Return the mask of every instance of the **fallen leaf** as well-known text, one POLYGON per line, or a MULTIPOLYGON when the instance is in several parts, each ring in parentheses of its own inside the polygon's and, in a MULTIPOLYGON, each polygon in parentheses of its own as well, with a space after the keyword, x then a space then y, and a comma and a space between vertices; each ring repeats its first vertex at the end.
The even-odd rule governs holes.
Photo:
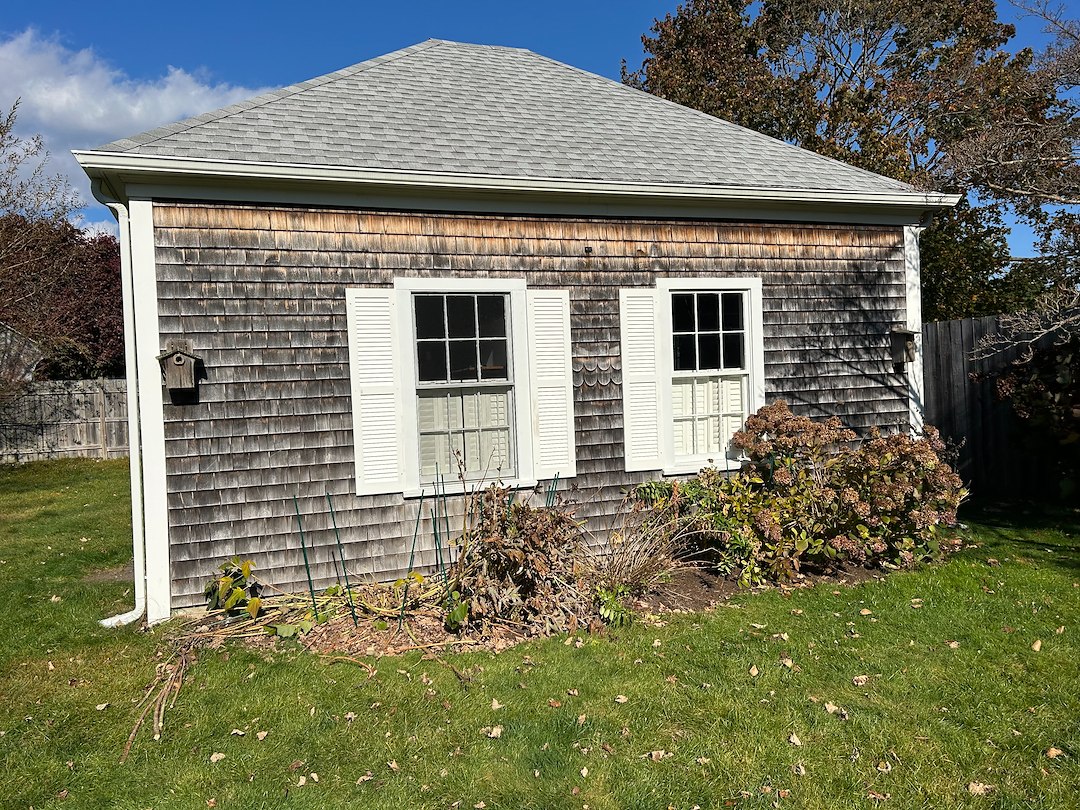
POLYGON ((372 771, 367 771, 365 774, 358 778, 356 784, 359 785, 368 781, 372 780, 374 777, 372 771))
POLYGON ((492 727, 485 727, 481 729, 481 733, 492 739, 497 739, 501 737, 504 728, 501 725, 497 725, 492 727))
POLYGON ((790 611, 791 615, 793 615, 798 616, 803 614, 803 610, 799 609, 794 609, 790 611))
POLYGON ((562 706, 561 702, 555 699, 549 699, 548 702, 549 707, 554 708, 558 708, 562 706))
POLYGON ((1060 635, 1064 633, 1065 631, 1065 626, 1063 625, 1064 626, 1059 626, 1055 631, 1055 633, 1060 635))
POLYGON ((575 697, 579 695, 578 689, 574 688, 576 689, 568 689, 567 691, 567 695, 573 697, 575 697))
POLYGON ((1050 747, 1045 753, 1046 757, 1052 759, 1059 757, 1064 755, 1064 751, 1058 748, 1054 747, 1050 747))
POLYGON ((698 757, 695 761, 698 765, 704 765, 710 763, 712 759, 702 756, 698 757))
POLYGON ((676 684, 677 682, 677 677, 673 675, 670 675, 665 678, 666 682, 670 684, 676 684))
POLYGON ((215 752, 210 755, 209 760, 212 763, 216 763, 224 759, 226 755, 221 752, 215 752))
POLYGON ((301 787, 305 786, 307 782, 306 776, 300 775, 296 786, 301 787))
POLYGON ((967 789, 970 794, 974 796, 984 796, 988 795, 993 791, 995 786, 978 782, 971 782, 967 785, 967 789))
POLYGON ((577 719, 577 725, 582 727, 585 723, 587 718, 585 714, 580 714, 577 719))
POLYGON ((310 772, 310 777, 313 782, 318 783, 319 781, 319 777, 317 773, 315 772, 310 772))
POLYGON ((767 625, 768 624, 763 624, 751 623, 751 627, 761 630, 762 629, 766 629, 767 625))
POLYGON ((852 680, 853 685, 860 687, 864 686, 868 683, 869 677, 866 675, 857 675, 852 680))
POLYGON ((750 677, 756 677, 759 675, 759 671, 756 665, 752 665, 749 670, 750 677))
POLYGON ((485 810, 487 805, 484 801, 480 801, 472 806, 477 810, 485 810))
POLYGON ((624 695, 620 694, 615 696, 614 701, 619 704, 624 704, 628 702, 628 698, 624 695))
POLYGON ((95 708, 98 711, 103 711, 110 707, 110 703, 106 702, 105 703, 97 704, 95 708))
POLYGON ((230 732, 231 736, 245 736, 245 733, 242 729, 235 728, 230 732))
POLYGON ((868 616, 872 615, 872 611, 868 609, 864 608, 859 611, 859 612, 861 616, 868 616))
POLYGON ((534 770, 533 774, 535 779, 540 777, 540 771, 538 770, 534 770))
POLYGON ((794 775, 801 776, 805 776, 807 772, 805 766, 801 763, 797 763, 792 766, 792 771, 794 775))
POLYGON ((891 773, 892 767, 890 763, 884 760, 880 760, 876 767, 879 772, 886 773, 891 773))
POLYGON ((491 710, 497 710, 501 709, 505 707, 505 705, 499 702, 497 699, 493 698, 491 704, 491 710))
POLYGON ((783 666, 789 669, 794 669, 794 663, 792 659, 788 657, 784 657, 779 661, 783 666))
POLYGON ((294 772, 299 769, 303 767, 305 763, 300 760, 294 760, 288 767, 289 772, 294 772))
POLYGON ((955 641, 949 641, 947 646, 951 649, 958 649, 960 645, 959 642, 955 641))
POLYGON ((583 767, 580 772, 580 774, 582 778, 586 778, 588 776, 589 772, 587 767, 583 767))
POLYGON ((824 707, 829 714, 834 714, 838 711, 839 707, 834 704, 830 702, 825 702, 824 707))
POLYGON ((1031 648, 1033 651, 1038 652, 1041 650, 1042 642, 1038 639, 1032 643, 1031 648))
POLYGON ((58 595, 52 595, 50 598, 50 602, 54 603, 58 603, 62 601, 62 597, 58 595))
POLYGON ((800 746, 802 745, 801 741, 795 732, 792 732, 788 739, 789 743, 795 746, 800 746))
POLYGON ((658 638, 653 640, 652 645, 655 649, 661 646, 661 642, 658 638))
POLYGON ((350 723, 355 720, 357 716, 356 713, 350 711, 345 714, 344 717, 345 720, 350 723))
POLYGON ((645 755, 649 759, 654 762, 658 762, 664 759, 664 758, 672 756, 672 754, 662 749, 654 750, 645 755))
POLYGON ((871 790, 867 794, 868 798, 875 801, 882 802, 888 800, 892 795, 887 793, 884 794, 871 790))
POLYGON ((56 794, 56 798, 60 800, 66 800, 70 795, 68 789, 64 789, 56 794))
POLYGON ((257 732, 256 736, 259 741, 265 740, 265 739, 269 732, 264 730, 257 732))
POLYGON ((392 760, 387 762, 387 767, 392 771, 396 773, 400 771, 400 767, 396 760, 392 760))

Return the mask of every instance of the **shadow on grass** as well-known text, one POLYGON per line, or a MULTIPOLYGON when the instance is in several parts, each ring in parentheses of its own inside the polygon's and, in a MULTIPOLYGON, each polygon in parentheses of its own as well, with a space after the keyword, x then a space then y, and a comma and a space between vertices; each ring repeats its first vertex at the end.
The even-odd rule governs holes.
POLYGON ((976 505, 963 510, 961 521, 977 526, 984 541, 984 550, 992 551, 993 547, 1012 548, 1013 552, 1018 548, 1029 550, 1042 561, 1054 564, 1073 573, 1080 571, 1080 509, 1056 506, 1047 506, 1025 503, 993 505, 976 505))

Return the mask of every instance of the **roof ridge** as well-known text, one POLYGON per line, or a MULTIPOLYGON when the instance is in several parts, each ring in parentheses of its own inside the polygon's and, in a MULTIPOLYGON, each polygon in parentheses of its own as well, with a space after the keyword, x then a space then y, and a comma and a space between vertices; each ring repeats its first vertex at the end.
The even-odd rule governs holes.
POLYGON ((312 88, 326 85, 342 79, 351 77, 383 64, 413 55, 429 48, 447 44, 465 44, 430 38, 424 41, 344 67, 332 72, 260 94, 249 99, 173 123, 149 130, 138 136, 121 139, 140 146, 150 144, 167 137, 178 134, 204 124, 230 117, 300 93, 312 88))

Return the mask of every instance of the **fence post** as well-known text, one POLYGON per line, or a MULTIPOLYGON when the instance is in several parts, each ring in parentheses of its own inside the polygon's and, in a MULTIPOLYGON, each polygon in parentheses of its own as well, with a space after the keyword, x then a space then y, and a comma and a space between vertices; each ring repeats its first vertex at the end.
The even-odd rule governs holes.
POLYGON ((100 414, 99 433, 100 455, 102 459, 108 459, 107 420, 107 410, 106 412, 107 399, 104 378, 98 378, 97 382, 99 391, 100 414))

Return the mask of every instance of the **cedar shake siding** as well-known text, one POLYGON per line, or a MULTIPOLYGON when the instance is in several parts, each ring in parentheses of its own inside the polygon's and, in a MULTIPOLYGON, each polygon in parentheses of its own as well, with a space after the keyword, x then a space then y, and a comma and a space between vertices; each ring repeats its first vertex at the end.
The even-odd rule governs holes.
MULTIPOLYGON (((390 580, 406 572, 419 501, 397 494, 356 497, 345 295, 347 286, 391 286, 395 277, 524 278, 529 287, 570 290, 577 469, 578 513, 601 536, 630 486, 660 473, 624 473, 618 290, 653 286, 658 277, 758 277, 762 278, 766 397, 788 399, 796 412, 818 417, 835 414, 854 428, 909 426, 907 378, 891 369, 888 331, 906 321, 903 229, 899 226, 636 220, 405 213, 290 207, 154 202, 154 233, 161 348, 169 338, 188 338, 206 366, 197 404, 173 405, 165 394, 165 441, 173 607, 200 604, 204 582, 224 558, 253 559, 259 577, 287 591, 307 588, 292 497, 298 496, 316 588, 333 583, 336 548, 325 493, 331 494, 350 572, 358 579, 390 580)), ((426 500, 416 565, 423 570, 435 564, 426 500)))

